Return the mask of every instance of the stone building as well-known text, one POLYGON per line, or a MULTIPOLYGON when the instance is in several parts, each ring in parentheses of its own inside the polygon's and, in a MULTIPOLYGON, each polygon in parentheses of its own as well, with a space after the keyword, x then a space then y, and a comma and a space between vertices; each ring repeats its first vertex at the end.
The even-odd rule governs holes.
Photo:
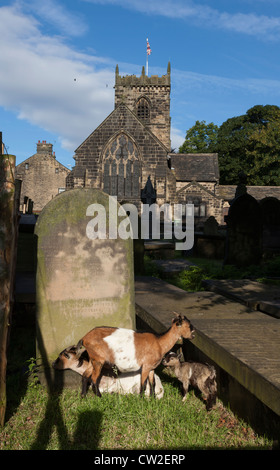
POLYGON ((194 203, 196 221, 203 221, 213 214, 221 224, 222 220, 222 202, 215 189, 219 181, 218 156, 214 154, 186 155, 171 153, 170 126, 170 106, 171 72, 169 62, 166 75, 148 77, 143 66, 141 76, 120 76, 118 66, 116 67, 115 82, 115 104, 113 112, 95 129, 75 151, 75 166, 67 178, 66 188, 91 187, 98 188, 111 195, 117 195, 119 201, 133 202, 140 210, 141 196, 148 180, 155 192, 157 204, 183 202, 194 203))
MULTIPOLYGON (((90 187, 100 189, 106 193, 118 197, 119 202, 129 202, 135 204, 141 212, 141 202, 156 202, 160 205, 166 203, 194 203, 195 227, 198 231, 209 217, 214 217, 219 225, 224 224, 224 218, 235 195, 236 186, 219 186, 219 175, 218 154, 178 154, 171 151, 170 130, 171 126, 170 109, 171 71, 169 62, 166 75, 161 76, 155 75, 148 77, 143 66, 141 76, 121 76, 117 65, 115 73, 115 99, 113 112, 77 147, 74 155, 75 165, 71 172, 56 160, 52 150, 52 145, 39 141, 37 145, 37 153, 16 167, 16 177, 22 180, 21 204, 25 195, 34 200, 34 210, 39 211, 57 194, 65 189, 90 187)), ((280 199, 279 188, 262 187, 258 188, 248 187, 248 193, 253 193, 258 200, 269 195, 280 199)))
POLYGON ((179 203, 188 203, 194 205, 194 213, 196 225, 202 225, 211 215, 215 218, 219 224, 223 224, 223 208, 224 202, 219 193, 219 177, 218 154, 210 153, 208 154, 171 154, 171 167, 175 174, 176 182, 176 198, 179 203))
POLYGON ((28 158, 18 165, 16 167, 16 179, 22 180, 21 189, 20 208, 22 209, 24 202, 24 198, 27 197, 33 201, 33 212, 40 212, 47 203, 54 197, 61 192, 65 190, 66 184, 66 178, 70 171, 70 170, 56 160, 52 144, 42 141, 43 142, 38 141, 37 146, 37 153, 28 158))

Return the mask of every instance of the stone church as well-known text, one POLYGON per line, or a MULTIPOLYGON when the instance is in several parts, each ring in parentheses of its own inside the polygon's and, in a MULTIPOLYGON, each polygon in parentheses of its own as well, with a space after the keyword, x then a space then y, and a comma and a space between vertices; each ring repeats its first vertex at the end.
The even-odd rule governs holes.
MULTIPOLYGON (((219 184, 218 154, 179 154, 172 152, 170 134, 171 122, 170 111, 171 70, 169 63, 166 75, 148 77, 143 66, 141 76, 120 76, 117 65, 115 75, 115 97, 114 110, 85 140, 75 151, 75 166, 71 171, 58 162, 52 150, 52 144, 42 141, 37 143, 37 153, 27 159, 16 167, 16 178, 22 181, 21 206, 26 195, 34 202, 34 211, 39 213, 50 200, 64 190, 80 187, 93 187, 118 197, 119 202, 129 202, 137 205, 140 214, 141 203, 156 202, 160 205, 164 203, 194 204, 195 227, 199 231, 209 217, 214 216, 219 225, 225 224, 224 218, 236 193, 236 186, 223 186, 219 184)), ((246 191, 258 201, 268 197, 280 198, 280 187, 248 186, 246 191)))
POLYGON ((119 202, 129 202, 135 204, 141 211, 141 202, 147 202, 147 191, 150 199, 160 205, 164 203, 190 203, 194 204, 196 222, 203 222, 212 215, 219 223, 223 223, 223 208, 224 200, 219 195, 217 189, 219 181, 218 154, 177 154, 171 152, 170 130, 171 126, 170 109, 171 72, 169 62, 166 75, 148 77, 143 66, 141 76, 120 76, 117 65, 115 73, 115 102, 113 111, 81 144, 75 151, 75 166, 66 179, 66 189, 81 187, 92 187, 100 189, 111 195, 117 195, 119 202))

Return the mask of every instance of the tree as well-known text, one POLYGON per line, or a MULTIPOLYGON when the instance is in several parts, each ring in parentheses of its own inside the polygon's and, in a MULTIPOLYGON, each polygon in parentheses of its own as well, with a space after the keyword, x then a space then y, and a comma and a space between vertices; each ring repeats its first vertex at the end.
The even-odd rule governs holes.
POLYGON ((218 130, 219 128, 212 122, 208 124, 204 121, 199 121, 197 120, 194 125, 186 132, 186 137, 184 142, 179 149, 179 153, 211 153, 216 151, 217 140, 218 130))
POLYGON ((266 126, 263 128, 254 132, 250 138, 252 149, 247 151, 247 154, 249 151, 254 159, 254 167, 251 173, 251 178, 252 184, 259 185, 280 185, 280 120, 272 122, 268 122, 266 126))
POLYGON ((280 185, 280 109, 278 106, 270 105, 263 106, 257 105, 248 110, 245 115, 231 118, 224 122, 220 127, 218 132, 217 147, 217 151, 219 155, 220 179, 220 184, 237 184, 239 171, 243 171, 247 176, 248 185, 280 185))

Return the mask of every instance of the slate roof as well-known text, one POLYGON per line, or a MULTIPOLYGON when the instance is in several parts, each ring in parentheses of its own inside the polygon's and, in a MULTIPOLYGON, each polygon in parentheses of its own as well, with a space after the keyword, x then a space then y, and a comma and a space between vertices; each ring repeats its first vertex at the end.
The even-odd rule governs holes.
MULTIPOLYGON (((260 200, 267 197, 274 197, 280 200, 280 186, 247 186, 247 192, 257 200, 260 200)), ((219 185, 216 189, 217 194, 225 200, 229 201, 233 200, 235 196, 236 186, 230 185, 219 185)))
POLYGON ((218 154, 214 153, 207 154, 169 154, 171 161, 171 167, 175 173, 176 179, 178 181, 185 181, 187 182, 195 180, 198 182, 215 182, 219 181, 219 177, 218 154))

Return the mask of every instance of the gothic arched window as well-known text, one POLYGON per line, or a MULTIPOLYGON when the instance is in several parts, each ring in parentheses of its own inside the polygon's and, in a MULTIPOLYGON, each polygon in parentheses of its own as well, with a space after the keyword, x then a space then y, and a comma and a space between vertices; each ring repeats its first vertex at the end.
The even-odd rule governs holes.
POLYGON ((105 192, 113 196, 126 197, 139 197, 140 185, 140 165, 138 151, 136 146, 132 140, 124 133, 120 133, 105 149, 103 163, 103 187, 105 192))
POLYGON ((150 106, 148 101, 145 97, 141 97, 137 103, 137 117, 142 120, 149 120, 150 116, 150 106))

